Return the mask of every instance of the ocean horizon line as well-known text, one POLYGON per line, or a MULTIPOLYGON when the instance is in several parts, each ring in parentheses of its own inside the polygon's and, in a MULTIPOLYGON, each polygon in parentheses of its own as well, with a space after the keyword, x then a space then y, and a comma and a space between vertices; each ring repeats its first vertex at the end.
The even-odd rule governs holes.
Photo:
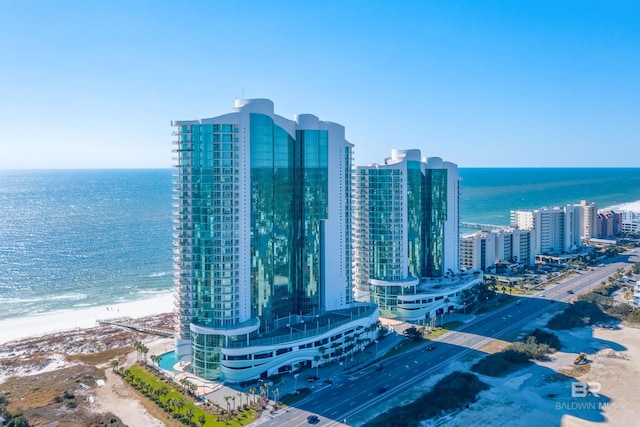
MULTIPOLYGON (((177 168, 170 166, 165 167, 155 166, 144 167, 146 166, 124 167, 108 166, 106 167, 36 167, 14 168, 0 168, 0 172, 9 172, 14 171, 19 172, 32 171, 36 172, 49 171, 116 171, 121 170, 125 171, 146 170, 174 170, 177 168)), ((458 169, 488 169, 492 170, 501 169, 527 169, 531 170, 542 169, 547 170, 562 169, 585 170, 585 169, 596 170, 600 169, 605 170, 618 169, 616 170, 626 169, 635 170, 640 169, 638 166, 462 166, 457 163, 458 169)))

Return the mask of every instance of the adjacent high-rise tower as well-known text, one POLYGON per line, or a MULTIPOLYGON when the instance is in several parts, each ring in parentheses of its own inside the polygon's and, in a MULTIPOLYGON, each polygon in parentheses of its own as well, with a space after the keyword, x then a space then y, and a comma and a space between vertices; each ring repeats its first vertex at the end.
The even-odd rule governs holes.
POLYGON ((459 178, 456 165, 436 157, 421 158, 420 150, 392 150, 392 155, 382 164, 358 167, 356 171, 354 201, 354 273, 356 298, 361 301, 370 301, 378 304, 382 315, 389 317, 399 317, 405 320, 416 320, 416 314, 431 316, 441 309, 434 301, 444 301, 448 295, 428 297, 423 285, 429 279, 450 277, 459 272, 459 178), (411 306, 403 304, 409 301, 402 296, 411 296, 411 306), (424 299, 415 297, 424 293, 424 299))
POLYGON ((310 114, 297 115, 293 121, 274 114, 273 102, 265 99, 237 100, 231 113, 207 119, 174 122, 177 167, 175 245, 175 279, 177 290, 177 356, 192 363, 192 372, 204 378, 241 381, 316 363, 326 344, 336 342, 343 347, 332 346, 331 358, 350 351, 351 336, 372 335, 371 324, 377 321, 377 308, 371 304, 357 304, 352 301, 351 243, 352 145, 345 140, 344 127, 335 123, 325 122, 310 114))

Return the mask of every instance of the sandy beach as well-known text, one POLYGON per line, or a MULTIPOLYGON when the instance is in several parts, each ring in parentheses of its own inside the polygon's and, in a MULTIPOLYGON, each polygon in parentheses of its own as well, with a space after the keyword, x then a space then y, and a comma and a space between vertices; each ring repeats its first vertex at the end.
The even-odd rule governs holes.
POLYGON ((84 329, 96 326, 97 320, 121 317, 139 318, 159 314, 173 312, 174 293, 170 292, 153 298, 106 306, 102 306, 62 311, 30 316, 0 320, 0 344, 20 339, 34 337, 52 333, 76 329, 84 329))
POLYGON ((630 211, 638 213, 640 213, 640 201, 635 201, 633 202, 625 203, 608 207, 601 210, 607 210, 626 211, 630 211))

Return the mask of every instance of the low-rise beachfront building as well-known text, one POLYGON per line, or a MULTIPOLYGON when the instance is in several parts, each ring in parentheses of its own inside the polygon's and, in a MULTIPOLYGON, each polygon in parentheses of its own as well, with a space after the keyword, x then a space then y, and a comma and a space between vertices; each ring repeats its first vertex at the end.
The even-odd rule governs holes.
POLYGON ((524 230, 517 227, 506 227, 501 229, 485 230, 467 234, 461 236, 461 266, 462 270, 477 269, 486 272, 494 272, 498 263, 505 262, 520 266, 530 266, 535 264, 534 240, 536 234, 531 230, 524 230))
POLYGON ((597 238, 612 238, 616 236, 622 232, 622 213, 609 210, 599 211, 597 217, 597 238))
POLYGON ((417 323, 433 319, 456 310, 462 310, 466 309, 462 297, 463 291, 470 289, 483 282, 483 273, 478 270, 470 270, 436 279, 430 278, 424 278, 420 280, 410 280, 390 286, 386 283, 376 284, 373 279, 371 283, 377 285, 378 299, 385 300, 385 309, 380 308, 382 314, 386 313, 408 322, 417 323))
POLYGON ((640 233, 640 212, 628 211, 615 211, 621 213, 621 228, 624 233, 636 234, 640 233))
POLYGON ((344 126, 323 121, 310 114, 300 114, 289 120, 275 114, 273 103, 267 99, 237 100, 231 113, 211 118, 173 122, 177 167, 175 218, 176 354, 181 361, 187 361, 193 374, 206 379, 240 382, 312 365, 352 350, 355 339, 361 344, 374 337, 373 325, 377 325, 378 309, 374 304, 353 302, 351 257, 352 145, 346 140, 344 126), (327 354, 327 343, 334 348, 327 354))
POLYGON ((497 241, 497 233, 491 230, 482 230, 477 232, 462 235, 460 239, 461 257, 461 268, 465 270, 475 269, 485 271, 490 268, 495 266, 498 259, 496 252, 497 241))

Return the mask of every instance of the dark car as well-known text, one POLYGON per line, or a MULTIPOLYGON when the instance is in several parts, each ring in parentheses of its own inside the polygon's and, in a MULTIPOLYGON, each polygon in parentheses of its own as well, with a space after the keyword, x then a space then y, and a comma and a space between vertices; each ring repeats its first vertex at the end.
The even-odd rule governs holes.
POLYGON ((566 293, 570 294, 574 294, 574 290, 570 289, 566 291, 568 292, 566 293))
POLYGON ((319 417, 315 415, 311 415, 307 417, 307 422, 310 424, 316 424, 320 422, 319 417))
POLYGON ((426 347, 426 349, 427 351, 431 351, 435 349, 436 347, 434 345, 430 345, 426 347))
POLYGON ((519 301, 518 299, 515 303, 516 305, 520 305, 521 303, 520 299, 519 301))
POLYGON ((377 389, 378 394, 379 393, 383 393, 387 391, 387 388, 385 387, 381 387, 377 389))
POLYGON ((374 369, 377 371, 382 371, 384 368, 382 364, 380 364, 374 369))
POLYGON ((314 382, 318 380, 320 378, 316 376, 311 376, 313 377, 308 377, 307 380, 309 382, 314 382))

